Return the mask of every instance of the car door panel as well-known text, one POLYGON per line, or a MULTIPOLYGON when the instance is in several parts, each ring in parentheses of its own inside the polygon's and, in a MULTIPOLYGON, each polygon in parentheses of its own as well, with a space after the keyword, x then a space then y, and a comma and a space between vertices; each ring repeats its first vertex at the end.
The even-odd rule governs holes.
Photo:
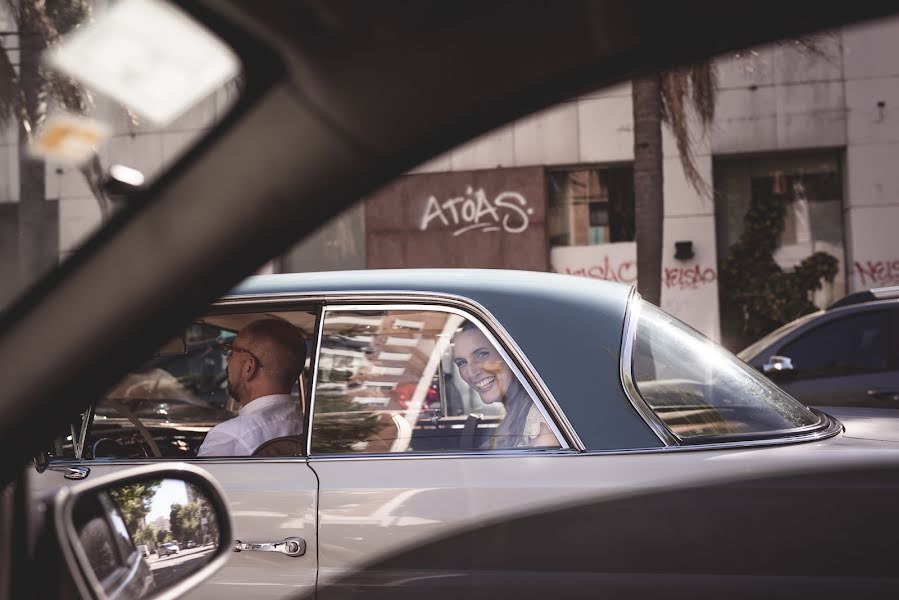
MULTIPOLYGON (((316 516, 317 478, 304 459, 282 458, 278 459, 219 459, 191 461, 209 472, 223 488, 233 521, 235 538, 247 542, 274 542, 290 537, 300 537, 307 543, 304 556, 292 557, 276 552, 245 551, 232 553, 227 563, 214 575, 185 596, 197 600, 244 600, 248 598, 279 599, 314 591, 317 563, 316 516)), ((136 466, 140 461, 108 463, 101 461, 55 461, 52 466, 85 466, 91 469, 89 477, 95 477, 136 466)), ((64 478, 63 473, 49 469, 32 478, 32 489, 35 494, 49 493, 74 482, 64 478)))
POLYGON ((882 372, 858 375, 849 375, 838 377, 825 377, 778 383, 782 388, 803 403, 812 406, 836 406, 882 408, 899 408, 899 371, 882 372), (896 399, 889 392, 891 391, 896 394, 896 399), (869 395, 869 391, 876 393, 869 395))
MULTIPOLYGON (((871 561, 849 548, 829 548, 826 522, 841 511, 837 504, 851 499, 859 510, 852 519, 875 519, 860 509, 869 500, 861 491, 873 486, 885 473, 853 474, 853 455, 835 439, 817 443, 759 449, 588 455, 339 460, 310 461, 321 479, 320 562, 319 599, 367 597, 413 598, 586 597, 605 591, 629 597, 660 597, 666 592, 705 591, 707 597, 731 596, 748 584, 754 594, 789 589, 868 589, 899 589, 888 560, 871 561), (811 505, 817 502, 808 518, 783 508, 811 505), (826 469, 840 476, 816 477, 813 473, 826 469), (809 544, 799 538, 813 534, 821 543, 809 544), (803 480, 784 475, 804 471, 803 480), (798 548, 804 548, 805 556, 791 555, 798 548)), ((880 489, 870 500, 882 506, 898 499, 893 489, 880 489)), ((856 528, 849 535, 861 543, 877 541, 872 528, 856 528)), ((883 455, 885 469, 897 458, 895 451, 883 455)))

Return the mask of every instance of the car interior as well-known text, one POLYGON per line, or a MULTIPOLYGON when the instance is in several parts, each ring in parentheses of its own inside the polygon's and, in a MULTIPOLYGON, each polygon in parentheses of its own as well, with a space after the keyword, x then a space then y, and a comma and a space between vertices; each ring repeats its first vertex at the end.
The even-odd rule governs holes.
MULTIPOLYGON (((298 328, 307 340, 307 362, 292 391, 298 412, 308 428, 312 385, 316 385, 316 432, 311 441, 314 453, 356 452, 377 453, 401 451, 434 452, 486 449, 504 414, 503 406, 485 404, 459 376, 447 347, 438 347, 439 330, 422 329, 422 313, 409 312, 392 314, 374 310, 331 317, 320 347, 316 347, 321 309, 315 305, 293 307, 289 310, 236 309, 225 304, 191 322, 180 337, 167 341, 150 359, 120 380, 54 441, 49 454, 55 458, 86 460, 157 459, 193 459, 210 428, 237 415, 240 406, 227 394, 226 363, 220 345, 234 338, 243 327, 256 320, 268 318, 283 319, 298 328), (431 370, 423 370, 423 362, 408 370, 396 364, 417 364, 407 352, 420 355, 424 361, 437 351, 431 370), (320 351, 318 379, 310 372, 320 351)), ((266 442, 253 456, 305 456, 306 436, 292 436, 266 442)))
MULTIPOLYGON (((895 12, 893 2, 818 3, 811 11, 804 3, 758 2, 736 15, 731 4, 707 0, 672 3, 574 1, 565 3, 501 1, 481 3, 295 1, 181 0, 177 4, 230 44, 244 67, 241 95, 231 112, 176 164, 145 188, 134 190, 105 226, 52 272, 46 274, 0 315, 0 455, 0 479, 4 484, 22 477, 23 465, 100 398, 238 282, 343 209, 415 165, 499 125, 584 91, 728 50, 895 12)), ((0 581, 8 584, 22 567, 25 523, 31 504, 22 487, 1 499, 0 554, 0 581)), ((141 435, 135 440, 114 440, 132 454, 153 453, 152 443, 141 435)), ((181 449, 179 437, 149 435, 160 449, 181 449)), ((114 418, 130 422, 127 402, 114 418)))

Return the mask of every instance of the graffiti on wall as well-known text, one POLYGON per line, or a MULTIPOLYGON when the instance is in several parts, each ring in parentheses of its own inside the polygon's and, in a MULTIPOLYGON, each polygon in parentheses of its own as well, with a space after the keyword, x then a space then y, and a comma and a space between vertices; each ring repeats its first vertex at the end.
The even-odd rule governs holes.
POLYGON ((455 227, 453 235, 457 236, 472 230, 480 229, 483 233, 501 231, 514 234, 525 232, 529 225, 529 216, 533 214, 533 209, 522 194, 512 191, 502 191, 491 200, 481 187, 475 190, 468 186, 465 195, 448 199, 441 203, 434 195, 428 198, 420 223, 420 230, 425 231, 436 221, 446 227, 455 227))
POLYGON ((713 283, 717 280, 717 270, 711 267, 703 267, 699 265, 695 265, 690 267, 668 267, 664 268, 663 277, 663 284, 666 289, 692 290, 699 289, 699 287, 713 283))
POLYGON ((609 256, 605 256, 602 260, 590 265, 578 266, 563 266, 557 269, 554 266, 554 271, 565 274, 581 276, 597 279, 601 279, 620 283, 633 284, 637 283, 636 262, 632 260, 614 261, 610 260, 609 256))
POLYGON ((854 270, 859 278, 862 287, 872 287, 888 285, 899 285, 899 260, 895 259, 883 259, 881 260, 876 260, 854 261, 854 270))
MULTIPOLYGON (((557 247, 552 249, 551 254, 552 269, 556 272, 634 285, 637 281, 636 244, 632 242, 625 242, 592 246, 572 247, 557 247)), ((695 264, 687 266, 664 267, 662 275, 662 285, 668 290, 697 290, 704 286, 716 283, 718 276, 717 271, 714 267, 695 264)))

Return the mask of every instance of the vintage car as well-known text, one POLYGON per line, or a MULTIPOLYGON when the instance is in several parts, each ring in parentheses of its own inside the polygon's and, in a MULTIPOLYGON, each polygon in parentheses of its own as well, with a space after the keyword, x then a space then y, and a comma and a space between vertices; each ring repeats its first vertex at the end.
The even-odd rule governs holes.
MULTIPOLYGON (((806 408, 746 364, 623 285, 558 274, 486 270, 408 270, 279 275, 252 277, 187 327, 184 361, 192 360, 188 333, 202 327, 228 340, 250 322, 265 318, 287 319, 304 333, 310 353, 293 393, 305 431, 288 452, 199 458, 194 455, 222 408, 208 409, 183 385, 164 386, 186 407, 170 418, 152 405, 173 403, 160 395, 124 402, 118 385, 85 414, 75 445, 59 438, 50 465, 90 477, 140 464, 185 460, 203 466, 221 483, 232 507, 238 548, 226 566, 194 592, 196 597, 255 596, 262 589, 273 598, 317 589, 323 598, 406 581, 416 593, 486 587, 503 596, 542 589, 573 590, 718 592, 723 581, 744 581, 758 594, 778 585, 899 592, 895 563, 897 530, 895 473, 899 467, 899 429, 887 411, 830 414, 806 408), (110 402, 129 407, 121 415, 107 409, 110 402), (833 523, 835 505, 844 523, 833 523)), ((52 469, 34 478, 37 488, 54 489, 66 481, 52 469)), ((125 379, 160 378, 157 356, 125 379)))

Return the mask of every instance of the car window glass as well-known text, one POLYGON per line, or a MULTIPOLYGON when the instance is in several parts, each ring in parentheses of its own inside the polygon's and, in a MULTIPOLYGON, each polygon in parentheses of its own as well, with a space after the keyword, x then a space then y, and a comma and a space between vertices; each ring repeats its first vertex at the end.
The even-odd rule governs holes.
POLYGON ((871 311, 827 322, 817 327, 782 348, 780 354, 791 359, 796 377, 809 378, 880 372, 889 369, 889 315, 887 311, 871 311))
POLYGON ((435 310, 333 310, 325 313, 315 390, 312 429, 312 453, 391 453, 499 449, 560 446, 537 405, 504 354, 478 325, 454 313, 435 310))
POLYGON ((672 432, 682 439, 698 439, 710 436, 762 436, 818 424, 821 419, 766 379, 721 347, 651 304, 641 301, 637 310, 638 318, 632 358, 633 376, 637 390, 645 401, 672 432))
POLYGON ((96 404, 94 417, 85 442, 84 458, 188 458, 193 456, 209 428, 234 416, 237 408, 229 399, 226 389, 225 363, 219 347, 220 343, 235 336, 233 332, 195 322, 186 329, 186 353, 155 356, 140 369, 127 375, 96 404))
MULTIPOLYGON (((221 345, 234 339, 241 327, 254 320, 272 315, 241 314, 206 317, 216 323, 226 323, 228 327, 202 322, 191 323, 184 332, 184 353, 171 351, 177 344, 168 344, 169 351, 157 354, 137 370, 127 375, 95 404, 93 418, 87 431, 82 459, 105 459, 190 458, 195 457, 209 430, 214 426, 237 416, 241 406, 230 397, 227 388, 226 360, 221 345)), ((58 439, 52 451, 53 457, 70 459, 74 457, 71 431, 67 430, 58 439)), ((302 402, 299 386, 295 385, 291 394, 300 421, 303 413, 302 402)), ((308 330, 313 330, 314 314, 296 311, 297 318, 305 323, 308 330)))

